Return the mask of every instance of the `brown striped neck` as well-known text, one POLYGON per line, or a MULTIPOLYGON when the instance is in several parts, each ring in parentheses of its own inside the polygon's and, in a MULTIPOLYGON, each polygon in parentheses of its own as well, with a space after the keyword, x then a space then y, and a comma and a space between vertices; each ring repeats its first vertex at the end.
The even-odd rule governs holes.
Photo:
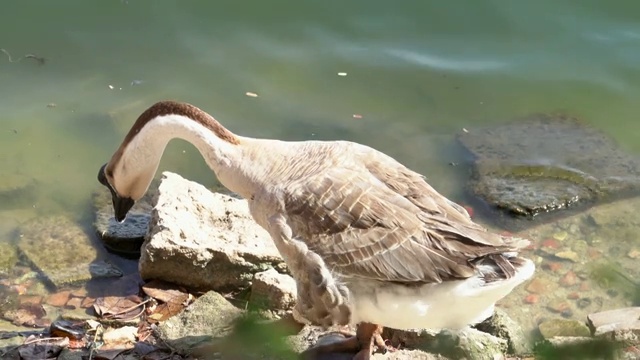
POLYGON ((121 144, 104 169, 104 177, 114 192, 120 197, 136 200, 142 197, 147 190, 158 168, 160 160, 168 142, 174 138, 180 138, 193 144, 200 152, 211 169, 217 174, 225 171, 230 167, 239 162, 241 139, 225 128, 207 113, 190 104, 171 101, 162 101, 155 104, 142 113, 132 127, 121 144))

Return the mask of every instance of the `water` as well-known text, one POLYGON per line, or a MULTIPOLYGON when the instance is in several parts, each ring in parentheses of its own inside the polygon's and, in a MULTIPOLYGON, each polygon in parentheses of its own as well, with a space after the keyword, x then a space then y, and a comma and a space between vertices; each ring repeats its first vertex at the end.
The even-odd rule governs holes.
MULTIPOLYGON (((381 150, 427 176, 431 185, 454 199, 460 196, 467 173, 448 164, 460 160, 461 155, 451 141, 456 131, 504 121, 533 112, 565 111, 580 117, 614 137, 627 152, 640 153, 637 101, 640 95, 640 3, 631 0, 614 2, 541 0, 536 2, 344 1, 305 2, 286 0, 265 2, 157 0, 64 1, 46 2, 7 0, 0 5, 0 45, 15 59, 30 53, 47 58, 41 67, 32 58, 12 63, 0 53, 0 166, 3 179, 18 174, 37 180, 37 196, 31 205, 40 214, 66 213, 82 221, 89 221, 89 197, 98 186, 95 176, 99 167, 107 161, 138 114, 155 101, 166 98, 180 99, 201 106, 234 132, 249 136, 288 139, 345 139, 365 143, 381 150), (247 97, 246 92, 258 93, 259 97, 247 97)), ((192 146, 178 140, 170 144, 160 168, 212 186, 215 178, 192 146)))

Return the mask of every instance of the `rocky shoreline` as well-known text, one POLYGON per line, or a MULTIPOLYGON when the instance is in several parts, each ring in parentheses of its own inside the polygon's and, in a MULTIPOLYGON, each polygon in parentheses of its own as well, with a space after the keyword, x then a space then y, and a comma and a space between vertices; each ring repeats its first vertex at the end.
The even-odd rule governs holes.
MULTIPOLYGON (((290 312, 295 302, 296 286, 268 235, 251 220, 245 201, 226 194, 213 193, 202 186, 171 173, 164 173, 149 196, 137 206, 135 224, 119 224, 109 220, 108 198, 99 194, 94 197, 97 214, 94 229, 115 253, 141 254, 137 269, 122 270, 92 241, 95 237, 72 222, 58 217, 39 219, 20 227, 14 249, 9 245, 1 262, 12 275, 0 281, 0 352, 3 359, 33 359, 46 353, 49 358, 80 359, 91 353, 94 359, 181 359, 204 358, 239 359, 288 359, 319 342, 336 341, 341 335, 310 326, 298 331, 291 323, 290 312), (32 244, 36 244, 75 265, 66 269, 45 264, 32 244), (139 239, 144 228, 143 243, 139 239)), ((629 284, 615 285, 620 272, 631 279, 637 278, 633 247, 637 225, 634 214, 640 207, 639 200, 601 206, 558 222, 535 227, 522 234, 534 240, 529 256, 537 262, 539 269, 534 278, 502 301, 492 318, 474 327, 460 331, 400 331, 386 328, 385 336, 398 351, 375 355, 374 359, 546 359, 560 353, 567 358, 604 358, 639 359, 640 314, 629 284), (598 236, 629 236, 620 242, 630 244, 630 250, 618 250, 618 269, 613 274, 601 274, 600 285, 586 266, 610 257, 615 248, 598 236)), ((326 359, 350 359, 351 354, 333 354, 326 359)))

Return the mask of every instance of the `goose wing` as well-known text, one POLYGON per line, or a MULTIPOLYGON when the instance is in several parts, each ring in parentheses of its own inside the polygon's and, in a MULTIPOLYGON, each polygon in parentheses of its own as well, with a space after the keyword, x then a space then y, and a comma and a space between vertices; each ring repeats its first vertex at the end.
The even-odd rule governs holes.
MULTIPOLYGON (((306 243, 309 249, 321 256, 329 269, 344 276, 407 283, 427 283, 471 277, 475 272, 477 259, 493 255, 501 258, 504 252, 516 250, 526 245, 527 241, 511 242, 498 235, 490 233, 472 221, 465 210, 438 193, 421 176, 383 154, 379 153, 372 158, 360 159, 361 166, 335 167, 304 178, 287 187, 284 198, 287 215, 294 234, 306 243)), ((505 276, 510 277, 516 271, 503 261, 505 276)))

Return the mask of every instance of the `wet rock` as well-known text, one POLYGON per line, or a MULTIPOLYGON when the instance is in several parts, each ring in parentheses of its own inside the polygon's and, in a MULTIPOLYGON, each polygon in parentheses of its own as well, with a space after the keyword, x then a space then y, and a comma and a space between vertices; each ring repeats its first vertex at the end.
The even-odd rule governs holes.
POLYGON ((143 279, 157 279, 192 288, 221 290, 248 287, 253 279, 254 274, 279 265, 283 261, 268 233, 254 222, 248 210, 248 202, 230 196, 211 192, 201 185, 187 180, 173 173, 165 172, 162 177, 156 204, 152 211, 152 215, 148 237, 143 246, 139 265, 140 273, 143 279))
POLYGON ((569 287, 573 286, 578 282, 578 278, 574 271, 568 271, 559 281, 562 286, 569 287))
POLYGON ((531 354, 533 350, 532 346, 526 338, 521 327, 508 316, 503 310, 496 308, 492 317, 475 326, 476 329, 490 334, 507 341, 509 354, 522 355, 531 354))
POLYGON ((113 213, 113 206, 110 192, 105 187, 100 187, 93 195, 94 208, 96 215, 94 223, 94 228, 103 241, 106 248, 115 253, 128 257, 137 258, 140 254, 140 249, 143 243, 148 230, 151 210, 153 206, 154 198, 157 194, 157 189, 159 185, 159 181, 154 180, 143 198, 137 201, 128 214, 124 222, 120 223, 115 220, 113 213))
POLYGON ((568 260, 572 262, 579 262, 580 258, 578 254, 574 251, 568 250, 564 251, 562 251, 555 253, 556 257, 564 260, 568 260))
POLYGON ((563 314, 569 311, 571 311, 571 307, 570 303, 565 300, 561 298, 557 298, 552 300, 547 304, 547 309, 555 313, 559 313, 563 314))
POLYGON ((599 201, 615 200, 629 193, 635 193, 639 188, 640 160, 622 152, 615 143, 601 132, 587 126, 579 120, 563 115, 534 114, 506 124, 459 133, 458 139, 475 158, 474 173, 468 187, 472 193, 499 211, 502 216, 494 217, 502 226, 522 229, 528 227, 545 218, 544 213, 556 213, 560 210, 571 208, 581 210, 599 201))
POLYGON ((8 172, 4 172, 2 177, 0 179, 0 211, 5 210, 18 209, 31 207, 36 202, 38 189, 36 181, 32 178, 26 175, 10 171, 8 172))
POLYGON ((593 336, 605 336, 615 340, 625 341, 629 340, 639 345, 640 333, 640 307, 629 307, 590 314, 587 318, 589 327, 593 336))
POLYGON ((122 272, 114 266, 102 260, 105 256, 101 246, 93 243, 90 237, 78 224, 63 216, 53 216, 34 219, 21 226, 19 232, 18 249, 33 266, 40 271, 49 282, 56 287, 78 282, 82 282, 93 278, 121 276, 122 272))
POLYGON ((255 274, 251 287, 251 292, 250 303, 260 308, 265 308, 277 311, 288 310, 292 309, 296 301, 297 293, 295 280, 291 276, 284 274, 280 274, 273 268, 266 271, 255 274))
POLYGON ((66 291, 62 291, 55 293, 52 294, 47 297, 46 302, 48 304, 55 307, 61 307, 65 305, 70 298, 72 293, 68 290, 64 290, 66 291))
POLYGON ((159 324, 156 331, 157 335, 164 341, 171 345, 173 349, 184 350, 188 350, 204 343, 209 342, 216 338, 220 338, 230 334, 234 323, 244 312, 234 306, 221 295, 215 291, 210 291, 196 300, 196 301, 177 315, 159 324))
POLYGON ((536 277, 530 281, 526 286, 526 290, 531 293, 538 294, 546 293, 547 292, 552 288, 553 284, 546 278, 536 277))
POLYGON ((6 274, 15 266, 18 261, 18 255, 16 246, 12 243, 4 241, 5 240, 0 240, 0 275, 6 274))
POLYGON ((472 328, 468 328, 457 331, 444 330, 437 334, 434 341, 426 346, 427 351, 441 354, 447 357, 455 359, 465 359, 491 360, 503 358, 508 349, 507 341, 494 336, 472 328))
POLYGON ((552 319, 541 322, 537 328, 545 339, 549 339, 560 336, 563 337, 587 337, 591 335, 590 331, 586 324, 577 320, 563 319, 552 319))

